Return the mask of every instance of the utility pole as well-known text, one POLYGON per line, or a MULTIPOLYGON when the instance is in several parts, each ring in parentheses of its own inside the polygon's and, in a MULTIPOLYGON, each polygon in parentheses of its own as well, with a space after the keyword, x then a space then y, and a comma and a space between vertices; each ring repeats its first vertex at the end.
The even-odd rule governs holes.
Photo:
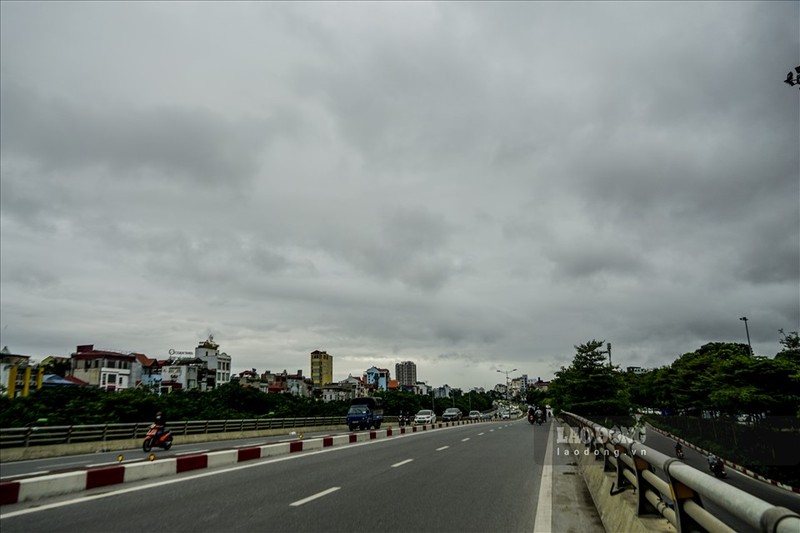
POLYGON ((749 334, 749 330, 747 322, 748 322, 748 318, 746 317, 742 317, 738 319, 745 322, 746 332, 749 350, 751 356, 753 356, 753 352, 752 348, 749 334))
POLYGON ((509 388, 509 374, 518 370, 516 368, 509 371, 497 370, 497 372, 501 373, 505 373, 506 377, 506 398, 507 402, 510 401, 509 388))
POLYGON ((607 345, 608 356, 609 366, 610 367, 612 366, 611 357, 611 345, 610 341, 607 345))

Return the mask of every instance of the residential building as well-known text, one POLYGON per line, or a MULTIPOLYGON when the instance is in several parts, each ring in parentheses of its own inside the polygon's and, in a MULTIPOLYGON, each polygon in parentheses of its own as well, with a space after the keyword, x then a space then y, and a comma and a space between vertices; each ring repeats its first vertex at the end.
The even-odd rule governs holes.
POLYGON ((138 364, 132 366, 131 373, 131 381, 135 387, 143 388, 150 391, 156 392, 160 390, 162 379, 161 365, 157 359, 152 359, 143 354, 135 353, 133 354, 138 364))
POLYGON ((419 395, 426 396, 431 394, 431 387, 427 383, 418 381, 415 385, 415 393, 419 395))
POLYGON ((208 390, 207 379, 207 362, 199 357, 197 358, 171 358, 161 369, 161 376, 159 390, 162 393, 168 393, 174 390, 199 390, 203 391, 208 390))
POLYGON ((210 335, 206 341, 201 341, 195 349, 195 357, 203 360, 207 363, 206 386, 207 389, 212 389, 218 386, 229 382, 231 375, 231 358, 228 354, 219 351, 219 345, 214 340, 213 335, 210 335))
POLYGON ((286 370, 284 373, 286 380, 286 390, 294 396, 305 397, 312 397, 313 383, 311 379, 305 378, 302 374, 302 370, 298 370, 296 374, 292 375, 286 374, 286 370))
POLYGON ((70 375, 92 385, 111 391, 127 389, 131 386, 131 372, 134 366, 139 364, 134 355, 113 351, 95 350, 93 345, 79 345, 70 358, 71 366, 70 375))
POLYGON ((324 402, 339 401, 346 401, 363 395, 363 385, 360 379, 352 376, 336 383, 331 383, 323 386, 322 391, 322 398, 324 402))
POLYGON ((435 398, 451 398, 452 388, 446 384, 443 386, 435 388, 433 394, 435 398))
POLYGON ((382 390, 384 391, 388 389, 388 383, 390 379, 389 369, 373 367, 366 370, 364 380, 365 385, 369 387, 373 390, 382 390))
POLYGON ((405 361, 396 364, 396 379, 399 383, 401 387, 413 387, 417 381, 417 373, 416 364, 411 361, 405 361))
POLYGON ((540 376, 538 377, 536 382, 532 384, 532 387, 539 391, 546 392, 548 389, 550 382, 548 381, 543 381, 540 376))
POLYGON ((333 382, 333 356, 324 351, 316 350, 310 353, 311 371, 311 379, 315 389, 320 389, 324 386, 333 382))
POLYGON ((12 398, 18 395, 27 395, 30 385, 30 377, 31 371, 25 369, 30 369, 30 355, 12 354, 6 345, 0 352, 0 390, 5 394, 12 398), (28 389, 24 386, 28 383, 28 389), (26 374, 28 377, 27 381, 25 378, 26 374))
POLYGON ((513 398, 523 398, 526 396, 529 385, 528 375, 524 374, 519 377, 513 378, 510 383, 509 390, 509 395, 513 398))

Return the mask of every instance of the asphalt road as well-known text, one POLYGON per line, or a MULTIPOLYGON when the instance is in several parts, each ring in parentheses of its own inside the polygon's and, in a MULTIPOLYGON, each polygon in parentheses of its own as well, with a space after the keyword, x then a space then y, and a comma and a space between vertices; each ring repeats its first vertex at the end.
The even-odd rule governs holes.
MULTIPOLYGON (((800 514, 800 495, 778 487, 752 478, 731 468, 725 467, 728 475, 722 482, 738 488, 774 505, 785 507, 800 514)), ((674 445, 675 441, 654 431, 648 431, 646 441, 643 443, 669 456, 675 457, 674 445)), ((712 476, 708 469, 706 457, 684 445, 685 463, 712 476)), ((716 509, 712 502, 708 502, 707 507, 716 509)))
POLYGON ((513 532, 534 530, 545 446, 534 446, 534 432, 545 435, 550 425, 532 428, 526 421, 507 421, 454 427, 292 455, 158 481, 127 484, 119 490, 100 489, 75 496, 4 507, 0 523, 3 533, 47 531, 71 532, 182 531, 233 531, 352 532, 356 531, 407 532, 513 532))

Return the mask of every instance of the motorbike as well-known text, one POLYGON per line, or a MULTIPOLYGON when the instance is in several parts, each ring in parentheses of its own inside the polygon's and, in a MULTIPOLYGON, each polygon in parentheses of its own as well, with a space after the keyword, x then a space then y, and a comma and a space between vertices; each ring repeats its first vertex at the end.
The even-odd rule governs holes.
POLYGON ((533 413, 529 412, 528 415, 528 421, 531 425, 535 424, 542 425, 543 421, 543 417, 541 415, 537 416, 533 413))
POLYGON ((682 448, 676 448, 676 456, 680 459, 684 459, 684 452, 682 448))
POLYGON ((711 472, 718 478, 726 478, 727 476, 726 470, 724 464, 722 460, 718 459, 718 460, 711 464, 710 467, 711 472))
POLYGON ((164 430, 159 436, 158 431, 162 427, 156 424, 152 424, 147 433, 143 442, 142 448, 145 453, 150 452, 153 447, 159 447, 165 450, 169 450, 173 442, 173 438, 169 430, 164 430))

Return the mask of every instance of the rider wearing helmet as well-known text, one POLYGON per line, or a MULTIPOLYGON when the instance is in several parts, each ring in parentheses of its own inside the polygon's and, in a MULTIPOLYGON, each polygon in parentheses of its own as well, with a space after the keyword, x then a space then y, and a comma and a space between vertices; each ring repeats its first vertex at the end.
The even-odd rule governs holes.
POLYGON ((165 416, 162 411, 158 411, 155 416, 154 423, 157 427, 157 432, 155 437, 156 441, 165 431, 167 421, 165 416))

